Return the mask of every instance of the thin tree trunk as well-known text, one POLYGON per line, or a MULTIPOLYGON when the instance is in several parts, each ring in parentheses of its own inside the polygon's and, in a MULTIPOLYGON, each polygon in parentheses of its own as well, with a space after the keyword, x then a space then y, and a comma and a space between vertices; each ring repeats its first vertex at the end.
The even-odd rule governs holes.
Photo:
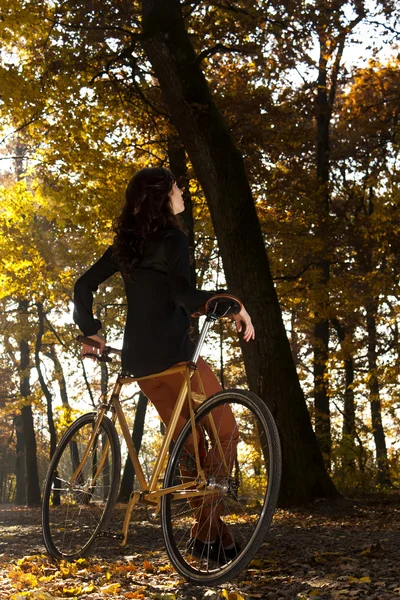
POLYGON ((377 302, 370 302, 367 308, 368 357, 368 366, 369 370, 368 383, 370 398, 372 429, 375 445, 375 450, 377 466, 377 480, 379 484, 391 486, 389 467, 385 436, 382 423, 380 392, 379 382, 377 372, 377 341, 376 326, 377 302))
POLYGON ((26 449, 26 461, 27 483, 27 505, 31 507, 40 505, 41 499, 39 480, 38 472, 37 453, 36 439, 35 434, 32 407, 30 404, 21 408, 26 449))
POLYGON ((93 408, 96 408, 96 405, 92 390, 88 379, 83 357, 80 361, 82 368, 83 376, 88 394, 93 408))
POLYGON ((291 350, 295 366, 298 367, 300 363, 299 355, 300 349, 299 339, 296 327, 296 313, 292 308, 291 315, 291 329, 290 342, 291 350))
POLYGON ((358 454, 355 443, 356 436, 355 415, 354 380, 354 363, 352 355, 348 350, 349 336, 345 329, 337 319, 333 319, 332 323, 337 333, 341 347, 344 363, 345 378, 344 401, 342 436, 341 444, 342 448, 342 464, 344 472, 348 475, 355 471, 357 454, 358 454))
POLYGON ((333 497, 339 495, 325 469, 312 427, 304 398, 295 369, 268 263, 262 234, 250 188, 247 180, 242 156, 235 146, 225 123, 212 98, 184 25, 179 0, 143 0, 143 46, 161 86, 168 107, 206 196, 220 248, 229 291, 243 299, 253 319, 257 333, 256 340, 242 346, 249 387, 267 403, 276 419, 280 432, 283 455, 283 475, 280 500, 282 505, 297 504, 310 501, 317 497, 333 497))
POLYGON ((26 472, 25 449, 25 443, 23 429, 23 423, 21 414, 14 417, 14 424, 16 435, 16 459, 15 464, 16 486, 16 492, 15 503, 18 505, 26 505, 26 472))
MULTIPOLYGON (((134 423, 132 433, 132 440, 137 453, 139 453, 143 435, 145 419, 148 401, 147 397, 141 392, 140 392, 135 414, 134 423)), ((134 485, 134 471, 132 462, 128 453, 125 465, 119 493, 119 501, 124 502, 128 501, 134 485)))
POLYGON ((49 430, 50 436, 49 457, 51 459, 55 451, 57 443, 52 404, 53 399, 50 390, 45 381, 42 371, 40 356, 43 335, 44 333, 44 322, 43 305, 39 301, 36 305, 38 312, 39 326, 36 338, 35 349, 35 364, 38 375, 39 382, 46 400, 47 416, 49 430))
POLYGON ((44 354, 51 359, 54 365, 54 373, 59 385, 61 400, 63 407, 70 407, 69 402, 67 389, 66 382, 63 371, 62 366, 55 350, 55 346, 51 345, 50 349, 44 354))
MULTIPOLYGON (((68 424, 71 419, 71 409, 68 398, 67 388, 62 366, 56 353, 54 344, 52 345, 49 351, 44 354, 53 361, 54 367, 54 373, 59 385, 61 399, 64 411, 64 418, 68 424)), ((73 440, 69 444, 72 464, 77 466, 79 463, 79 452, 77 442, 73 440)), ((54 492, 52 501, 54 506, 59 505, 61 500, 59 492, 54 492)), ((60 486, 55 485, 55 489, 59 489, 60 486)))
MULTIPOLYGON (((21 339, 19 344, 20 354, 19 376, 20 378, 20 393, 25 403, 21 410, 25 448, 26 472, 27 494, 27 502, 28 506, 35 506, 40 504, 40 490, 37 459, 37 450, 32 409, 29 399, 31 393, 30 386, 30 355, 29 344, 25 339, 21 339)), ((24 319, 27 309, 27 302, 22 300, 19 304, 21 323, 21 327, 25 326, 24 319)))
POLYGON ((328 259, 329 243, 327 238, 329 217, 329 185, 330 131, 331 109, 328 99, 327 86, 327 49, 324 33, 320 37, 320 52, 316 99, 316 119, 317 131, 316 152, 317 188, 315 196, 317 204, 316 244, 321 249, 316 258, 318 274, 318 279, 316 292, 318 297, 315 308, 315 321, 313 333, 313 361, 315 416, 315 431, 327 468, 330 469, 332 441, 331 437, 330 406, 328 386, 329 323, 328 316, 329 298, 328 285, 330 277, 330 264, 328 259))
MULTIPOLYGON (((110 451, 107 456, 103 471, 103 475, 101 483, 103 487, 103 499, 106 500, 108 496, 109 492, 110 484, 110 451)), ((106 362, 100 362, 101 370, 101 394, 105 399, 107 395, 109 375, 108 370, 108 366, 106 362)), ((102 437, 102 449, 104 450, 107 439, 105 433, 102 437)))

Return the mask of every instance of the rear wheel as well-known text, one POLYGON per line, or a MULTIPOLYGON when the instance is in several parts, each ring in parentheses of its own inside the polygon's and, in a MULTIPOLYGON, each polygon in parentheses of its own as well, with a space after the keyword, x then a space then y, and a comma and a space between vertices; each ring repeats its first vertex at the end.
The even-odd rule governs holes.
MULTIPOLYGON (((197 492, 193 489, 163 496, 161 518, 166 549, 172 563, 178 572, 189 581, 196 584, 219 584, 235 576, 249 563, 264 539, 275 509, 279 491, 281 471, 281 453, 277 429, 271 413, 263 402, 253 393, 243 390, 228 390, 216 393, 197 409, 195 418, 198 431, 203 439, 201 443, 208 452, 204 462, 207 483, 203 492, 197 492), (209 415, 213 415, 220 442, 224 449, 224 457, 218 447, 210 422, 209 415), (220 425, 226 417, 233 423, 230 434, 220 434, 220 425), (188 499, 187 492, 197 494, 188 499), (233 542, 233 549, 225 548, 233 542)), ((164 488, 191 481, 196 478, 196 465, 193 451, 190 450, 192 429, 189 422, 182 431, 172 453, 165 475, 164 488)))
POLYGON ((115 427, 111 420, 104 416, 90 452, 79 475, 73 481, 73 476, 82 460, 91 438, 97 417, 97 413, 88 413, 77 419, 65 433, 50 463, 44 489, 42 509, 42 528, 45 546, 51 556, 57 559, 74 560, 88 554, 94 543, 98 534, 108 523, 118 495, 121 465, 120 446, 115 427))

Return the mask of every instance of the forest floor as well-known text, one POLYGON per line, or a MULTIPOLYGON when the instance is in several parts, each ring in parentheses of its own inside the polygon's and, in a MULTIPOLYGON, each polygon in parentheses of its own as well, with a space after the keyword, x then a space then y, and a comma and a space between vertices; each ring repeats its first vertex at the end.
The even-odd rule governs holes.
POLYGON ((400 491, 382 495, 372 495, 352 501, 320 502, 293 510, 278 510, 266 539, 256 557, 237 578, 221 586, 212 588, 188 585, 170 566, 164 550, 159 525, 143 520, 145 515, 138 510, 136 519, 132 522, 127 546, 122 550, 115 541, 108 539, 104 547, 96 550, 95 556, 72 563, 56 563, 46 555, 41 536, 40 510, 0 505, 0 600, 23 600, 27 598, 46 600, 69 598, 96 600, 111 598, 117 600, 136 599, 171 600, 251 600, 256 599, 281 600, 344 600, 394 600, 400 598, 400 491))

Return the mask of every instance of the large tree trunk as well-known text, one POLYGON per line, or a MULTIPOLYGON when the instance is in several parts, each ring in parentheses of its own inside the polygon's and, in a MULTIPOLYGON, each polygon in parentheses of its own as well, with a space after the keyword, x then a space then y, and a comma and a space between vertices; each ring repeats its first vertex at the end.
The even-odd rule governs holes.
POLYGON ((295 369, 268 263, 260 226, 250 188, 246 176, 242 156, 233 143, 231 136, 212 98, 184 25, 179 0, 143 0, 143 46, 159 81, 171 114, 207 198, 216 235, 219 243, 229 290, 244 300, 254 322, 257 334, 256 341, 241 345, 250 389, 263 398, 272 411, 279 427, 283 454, 283 474, 280 502, 285 505, 307 502, 317 497, 332 497, 338 494, 325 469, 312 427, 304 398, 295 369))
POLYGON ((382 485, 391 485, 388 459, 385 436, 382 423, 381 406, 379 382, 377 372, 377 356, 376 325, 377 303, 372 300, 367 307, 367 322, 368 344, 368 371, 369 369, 368 384, 370 399, 372 429, 375 445, 377 468, 378 469, 377 482, 382 485))

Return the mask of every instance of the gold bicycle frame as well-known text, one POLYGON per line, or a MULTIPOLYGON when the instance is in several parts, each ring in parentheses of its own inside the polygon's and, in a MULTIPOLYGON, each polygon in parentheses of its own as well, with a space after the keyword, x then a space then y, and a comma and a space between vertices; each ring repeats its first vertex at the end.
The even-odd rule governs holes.
MULTIPOLYGON (((83 457, 72 477, 72 481, 76 480, 84 467, 97 436, 104 416, 111 406, 114 412, 112 419, 114 423, 118 421, 127 446, 137 480, 141 491, 137 492, 132 491, 127 507, 122 530, 123 536, 122 546, 126 545, 131 514, 135 506, 140 500, 150 504, 155 504, 159 510, 161 496, 173 492, 173 497, 186 498, 219 494, 214 489, 206 490, 206 476, 201 466, 198 445, 198 434, 195 424, 194 403, 200 403, 206 399, 203 383, 195 362, 189 361, 155 374, 137 378, 126 376, 118 376, 111 395, 109 403, 102 403, 94 425, 90 440, 83 457), (183 382, 169 423, 149 482, 146 479, 130 434, 129 427, 119 399, 120 393, 124 384, 131 383, 153 378, 170 376, 181 372, 183 376, 183 382), (189 408, 189 419, 191 423, 197 475, 192 481, 161 489, 157 488, 159 478, 165 466, 169 448, 186 400, 189 408), (201 393, 192 395, 191 386, 191 379, 195 373, 201 393)), ((221 457, 221 461, 227 469, 226 459, 223 453, 213 417, 210 413, 207 418, 217 447, 221 457)), ((106 461, 109 448, 109 442, 107 442, 99 462, 96 472, 93 476, 89 487, 93 487, 106 461)))

